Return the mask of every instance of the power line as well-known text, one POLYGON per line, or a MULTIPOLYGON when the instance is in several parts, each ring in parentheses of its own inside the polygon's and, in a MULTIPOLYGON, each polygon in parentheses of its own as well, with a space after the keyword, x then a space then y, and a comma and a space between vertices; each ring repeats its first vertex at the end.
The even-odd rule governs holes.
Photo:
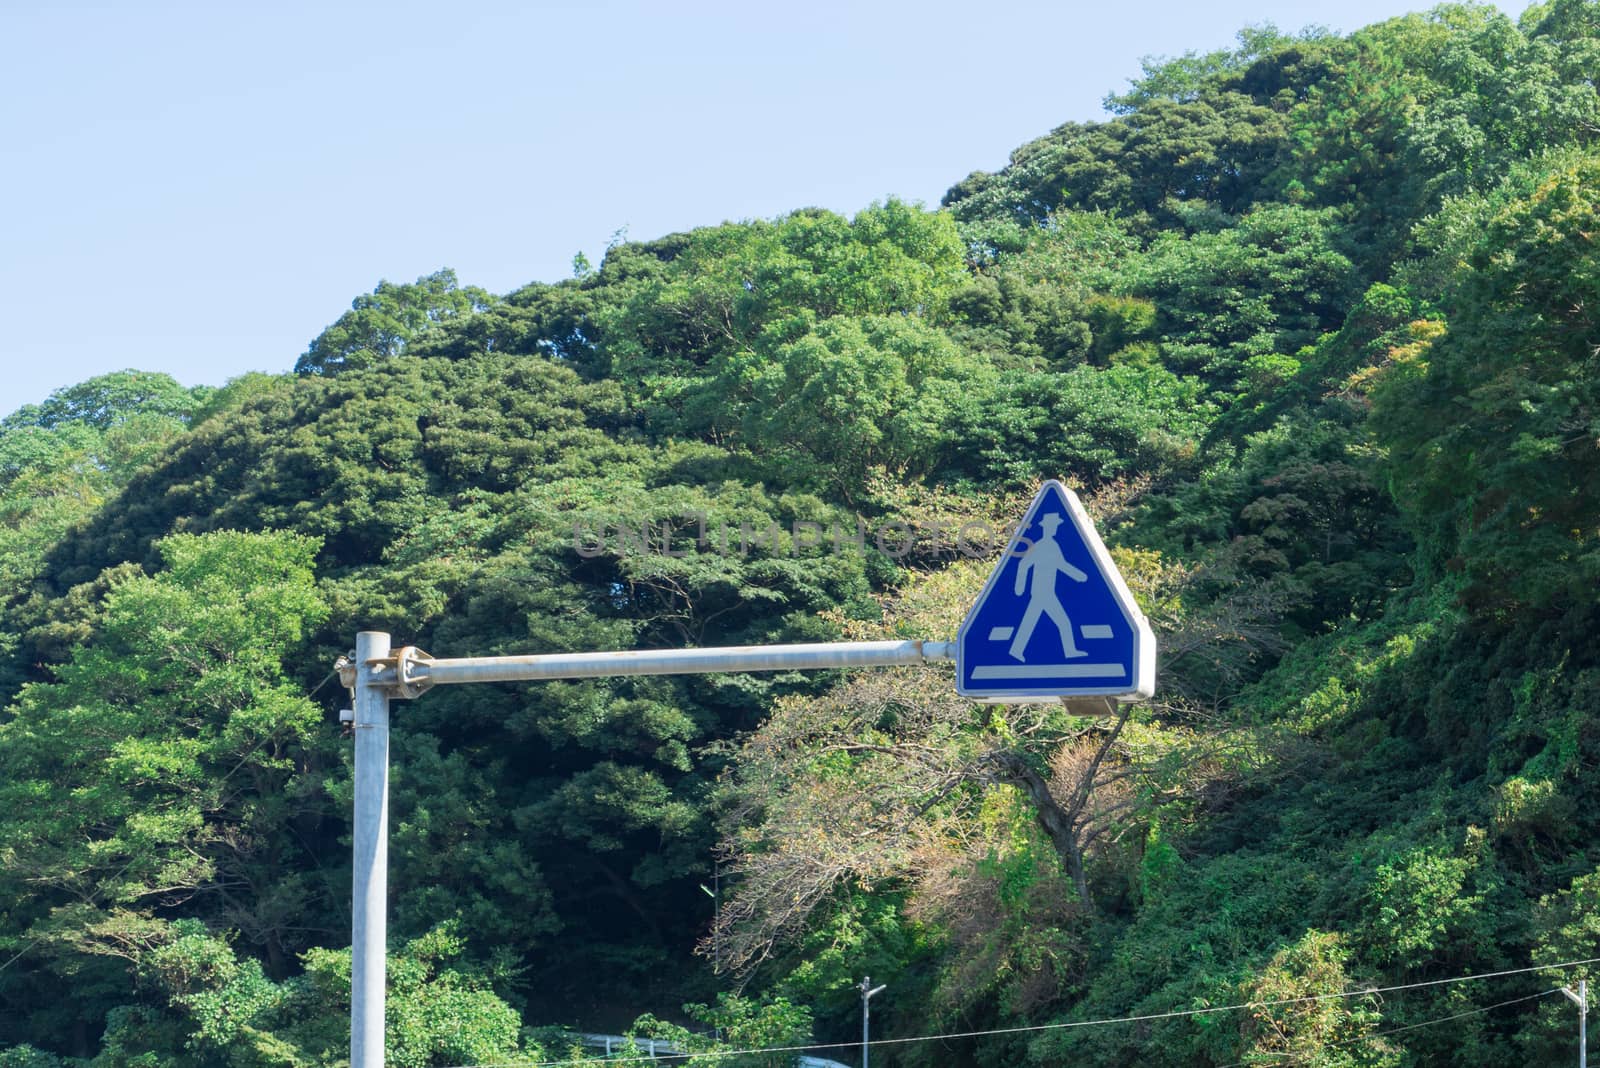
POLYGON ((1545 997, 1559 992, 1559 988, 1552 988, 1531 994, 1486 1006, 1456 1013, 1448 1016, 1401 1026, 1374 1033, 1366 1037, 1382 1037, 1488 1012, 1503 1007, 1545 997))
MULTIPOLYGON (((1371 987, 1332 993, 1118 1017, 875 1040, 873 1046, 893 1045, 1148 1022, 1251 1009, 1270 1008, 1471 982, 1600 963, 1600 957, 1596 957, 1499 971, 1380 987, 1371 987)), ((835 1042, 648 1056, 608 1058, 607 1063, 622 1064, 702 1058, 706 1059, 779 1053, 805 1053, 809 1051, 856 1048, 857 1042, 835 1042)), ((548 1061, 509 1061, 472 1065, 456 1065, 448 1068, 559 1068, 584 1062, 571 1059, 548 1061)), ((1462 1013, 1455 1016, 1402 1027, 1383 1033, 1390 1034, 1501 1007, 1497 1005, 1462 1013)), ((1548 995, 1552 990, 1502 1003, 1510 1004, 1548 995)))
POLYGON ((334 679, 338 675, 339 669, 337 667, 325 677, 312 689, 307 694, 308 698, 314 697, 326 684, 334 679))
MULTIPOLYGON (((1405 1025, 1381 1031, 1372 1032, 1352 1038, 1325 1043, 1324 1047, 1339 1047, 1353 1044, 1481 1014, 1500 1008, 1545 997, 1559 992, 1559 988, 1551 988, 1531 994, 1490 1005, 1462 1011, 1446 1016, 1405 1025)), ((1265 1063, 1261 1058, 1292 1058, 1300 1055, 1285 1053, 1263 1053, 1259 1058, 1227 1065, 1222 1068, 1255 1068, 1265 1063)), ((1271 1068, 1288 1068, 1296 1062, 1287 1059, 1273 1061, 1271 1068)))
POLYGON ((1532 994, 1523 994, 1522 998, 1513 998, 1508 1001, 1497 1001, 1491 1006, 1484 1006, 1480 1009, 1470 1009, 1433 1020, 1424 1020, 1418 1023, 1411 1023, 1384 1031, 1375 1031, 1364 1038, 1383 1038, 1388 1034, 1399 1034, 1403 1031, 1413 1031, 1420 1026, 1433 1026, 1437 1023, 1446 1023, 1466 1017, 1470 1017, 1506 1007, 1540 998, 1549 998, 1550 994, 1563 993, 1556 985, 1548 990, 1542 990, 1532 994))

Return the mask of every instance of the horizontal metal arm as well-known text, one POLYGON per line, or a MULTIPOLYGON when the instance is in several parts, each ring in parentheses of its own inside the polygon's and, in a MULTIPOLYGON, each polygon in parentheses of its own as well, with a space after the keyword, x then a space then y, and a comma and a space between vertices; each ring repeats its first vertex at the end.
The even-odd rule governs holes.
POLYGON ((914 640, 902 641, 848 642, 547 654, 519 656, 435 659, 410 646, 385 661, 375 678, 388 681, 392 695, 412 698, 433 685, 468 683, 654 675, 807 670, 921 664, 954 660, 955 646, 953 642, 914 640))

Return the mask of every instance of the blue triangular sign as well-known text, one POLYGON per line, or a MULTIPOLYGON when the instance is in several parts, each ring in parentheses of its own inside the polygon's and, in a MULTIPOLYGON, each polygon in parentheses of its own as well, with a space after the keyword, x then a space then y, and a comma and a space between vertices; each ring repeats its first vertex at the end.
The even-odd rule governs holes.
POLYGON ((1102 694, 1136 701, 1154 693, 1156 643, 1152 632, 1077 497, 1057 480, 1045 482, 1026 512, 1006 550, 963 623, 957 638, 957 689, 959 694, 988 701, 1017 702, 1102 694))

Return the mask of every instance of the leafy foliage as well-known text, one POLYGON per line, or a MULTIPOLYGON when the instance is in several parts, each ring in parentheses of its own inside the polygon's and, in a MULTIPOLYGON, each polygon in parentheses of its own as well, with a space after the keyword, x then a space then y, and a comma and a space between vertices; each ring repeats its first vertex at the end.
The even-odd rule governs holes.
POLYGON ((475 287, 460 288, 453 270, 446 269, 419 278, 415 283, 398 285, 384 281, 371 294, 358 297, 343 316, 314 339, 295 365, 295 373, 330 375, 357 368, 368 367, 403 353, 412 340, 432 325, 487 308, 492 299, 486 292, 475 287))
POLYGON ((1398 477, 1413 498, 1423 538, 1436 559, 1464 569, 1473 581, 1473 596, 1498 605, 1542 604, 1593 573, 1596 399, 1591 367, 1600 336, 1592 299, 1600 280, 1600 254, 1594 239, 1600 159, 1588 154, 1565 154, 1531 161, 1492 194, 1454 204, 1435 224, 1442 246, 1438 254, 1453 274, 1444 303, 1450 331, 1396 364, 1377 391, 1376 426, 1392 446, 1398 477))
POLYGON ((1557 985, 1593 954, 1600 704, 1596 351, 1600 18, 1594 0, 1549 0, 1514 21, 1484 5, 1450 4, 1341 35, 1248 28, 1228 50, 1149 61, 1103 122, 1067 123, 952 187, 939 211, 891 199, 849 216, 812 209, 613 246, 566 280, 492 296, 443 271, 359 296, 285 375, 249 375, 214 391, 131 370, 91 379, 0 421, 0 1066, 338 1064, 346 1039, 349 762, 326 672, 359 627, 448 655, 952 635, 984 565, 954 530, 1000 526, 1037 479, 1060 476, 1088 495, 1120 565, 1162 637, 1161 696, 1153 705, 986 708, 953 699, 937 671, 597 680, 434 693, 397 711, 392 757, 390 1061, 415 1067, 585 1057, 555 1020, 671 1041, 708 1065, 742 1049, 854 1034, 861 974, 888 982, 878 1033, 997 1032, 873 1052, 894 1065, 1555 1063, 1571 1022, 1516 975, 1373 998, 1361 990, 1536 965, 1557 985))
POLYGON ((97 990, 112 982, 115 958, 141 959, 166 916, 195 915, 229 927, 273 961, 305 945, 304 912, 325 906, 330 886, 297 866, 293 826, 313 801, 316 780, 308 774, 320 713, 283 677, 282 659, 326 613, 314 594, 309 566, 315 543, 294 535, 176 536, 160 544, 167 569, 153 577, 123 577, 109 592, 96 638, 58 669, 58 681, 28 686, 0 730, 4 804, 20 817, 6 823, 1 840, 15 949, 42 962, 28 995, 10 994, 48 1020, 95 1013, 97 990))

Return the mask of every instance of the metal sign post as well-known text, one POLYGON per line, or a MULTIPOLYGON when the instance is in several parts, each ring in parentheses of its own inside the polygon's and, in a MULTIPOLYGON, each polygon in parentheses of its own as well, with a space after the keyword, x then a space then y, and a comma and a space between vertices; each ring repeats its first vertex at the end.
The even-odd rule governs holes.
POLYGON ((1587 1026, 1587 979, 1580 979, 1577 993, 1564 986, 1559 989, 1571 1001, 1578 1006, 1579 1011, 1578 1022, 1578 1046, 1579 1068, 1586 1068, 1587 1064, 1586 1038, 1587 1026))
POLYGON ((385 1031, 388 753, 390 691, 384 680, 384 665, 390 653, 390 635, 380 632, 361 632, 357 637, 354 676, 354 761, 352 989, 351 1065, 355 1068, 384 1068, 385 1031))
POLYGON ((861 993, 862 1009, 862 1068, 869 1068, 870 1026, 870 1002, 871 998, 885 989, 887 984, 871 987, 870 976, 864 976, 858 987, 861 993))
POLYGON ((383 1068, 386 967, 387 828, 389 700, 416 697, 433 685, 485 682, 700 673, 805 670, 924 664, 954 660, 954 643, 933 641, 854 642, 448 659, 435 659, 410 646, 392 652, 390 634, 370 631, 358 633, 355 659, 341 668, 342 682, 354 691, 353 716, 355 739, 354 774, 351 1068, 383 1068))

